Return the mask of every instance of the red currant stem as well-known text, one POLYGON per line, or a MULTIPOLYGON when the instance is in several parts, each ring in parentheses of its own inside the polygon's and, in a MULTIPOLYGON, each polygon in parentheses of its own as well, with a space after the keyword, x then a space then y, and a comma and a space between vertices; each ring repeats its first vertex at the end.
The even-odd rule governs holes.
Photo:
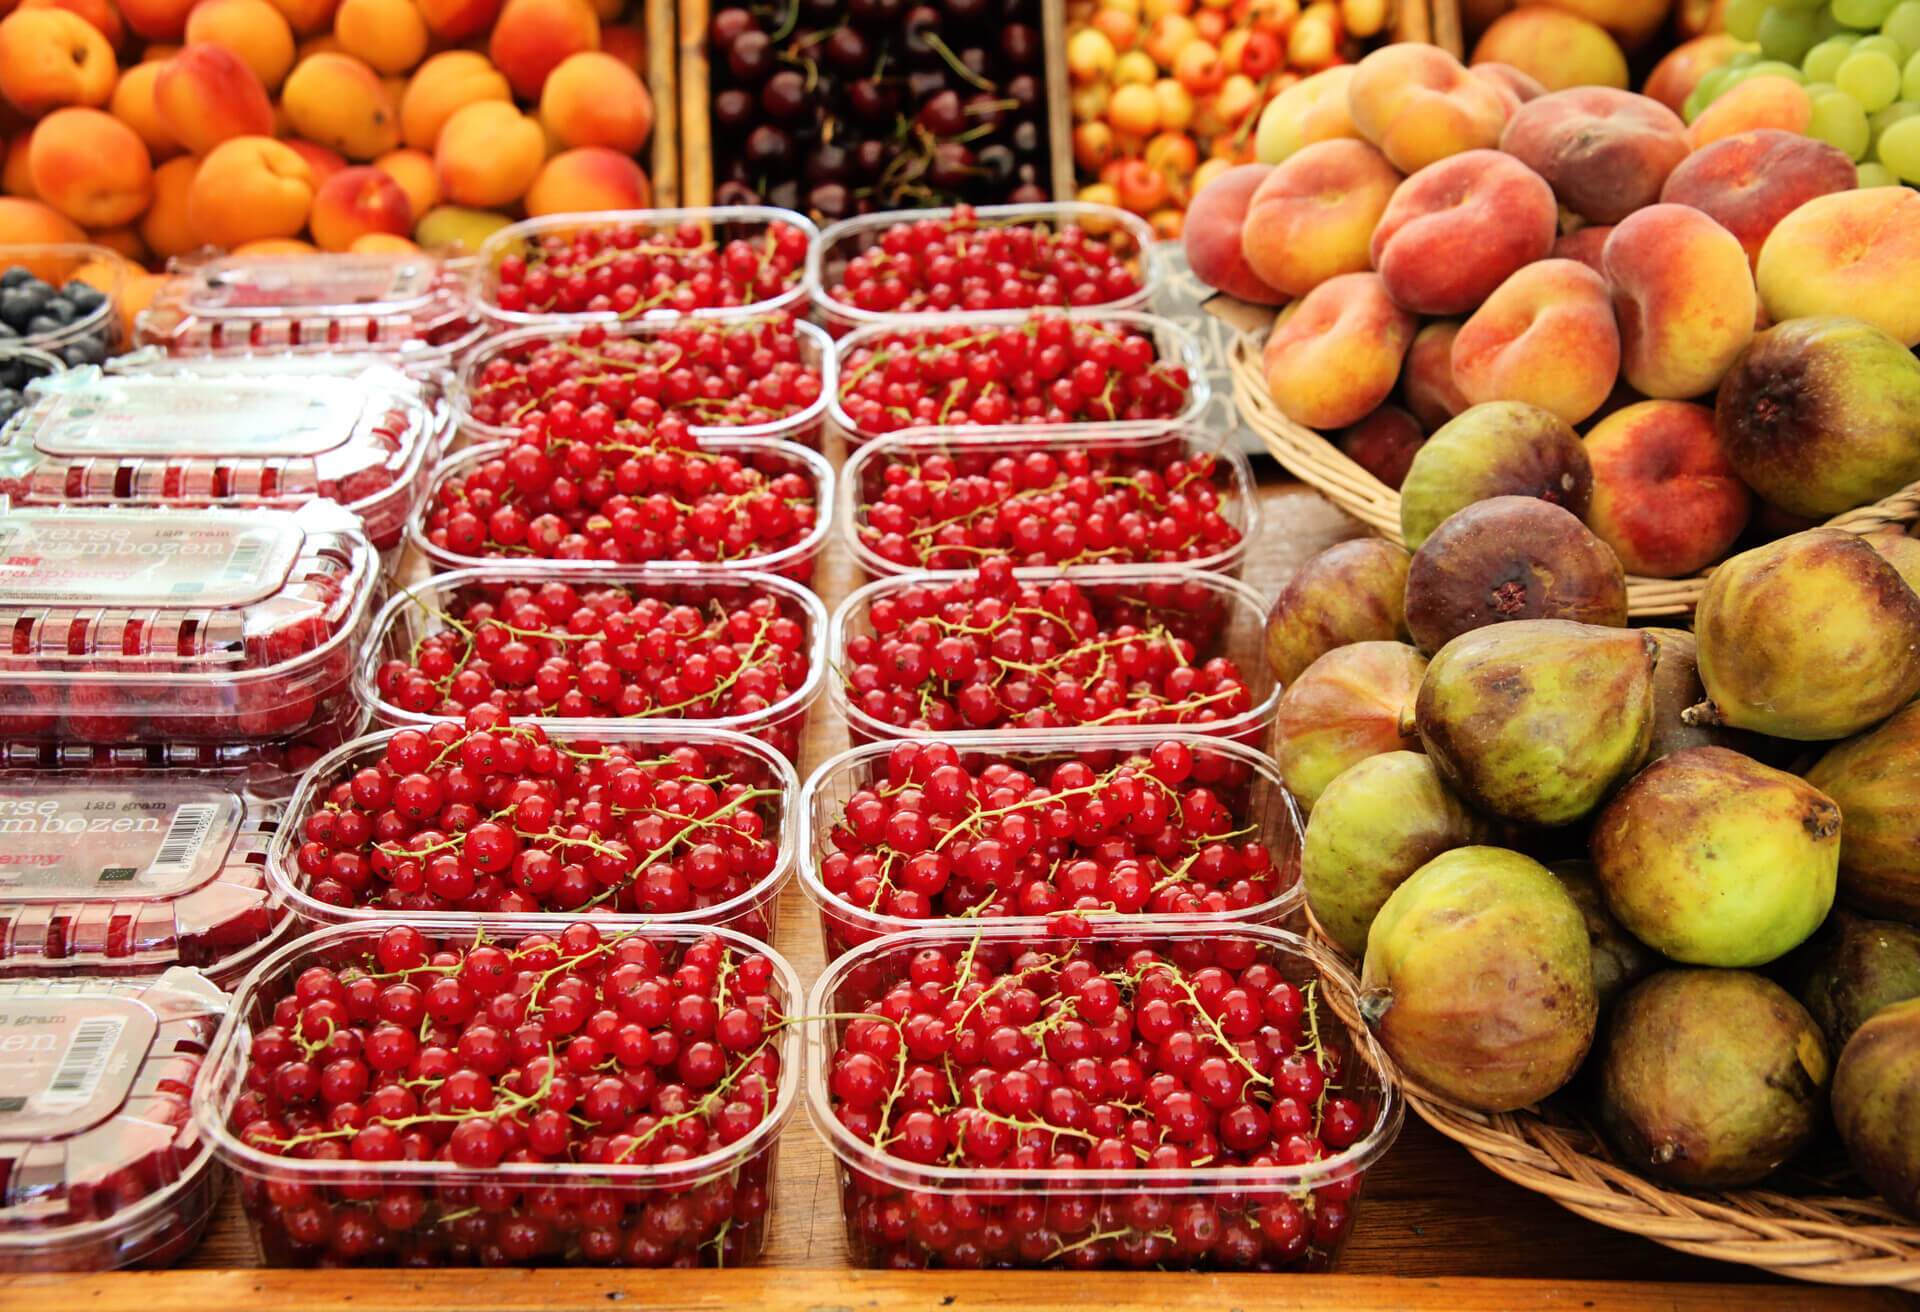
POLYGON ((1215 1018, 1201 1004, 1196 993, 1182 971, 1168 965, 1167 972, 1185 996, 1210 1035, 1230 1059, 1247 1071, 1250 1080, 1264 1086, 1272 1087, 1272 1078, 1257 1069, 1226 1035, 1215 1018))
MULTIPOLYGON (((1135 1233, 1130 1227, 1106 1231, 1096 1231, 1074 1242, 1059 1244, 1042 1262, 1055 1261, 1070 1253, 1110 1239, 1127 1238, 1135 1233)), ((1175 1236, 1169 1228, 1144 1233, 1152 1237, 1161 1237, 1171 1241, 1175 1236)))
POLYGON ((309 1041, 303 1037, 300 1028, 296 1027, 291 1036, 293 1042, 301 1048, 306 1058, 310 1061, 314 1055, 325 1048, 332 1038, 337 1028, 331 1017, 324 1017, 326 1024, 326 1034, 316 1040, 309 1041))
MULTIPOLYGON (((402 1117, 370 1117, 366 1123, 386 1126, 399 1131, 423 1124, 461 1123, 480 1117, 512 1116, 545 1100, 551 1089, 557 1065, 553 1058, 553 1048, 548 1044, 548 1058, 540 1088, 531 1094, 519 1094, 495 1085, 492 1090, 501 1100, 492 1108, 451 1113, 441 1112, 417 1113, 402 1117)), ((358 1134, 363 1127, 342 1127, 335 1129, 309 1132, 284 1139, 262 1139, 255 1142, 286 1150, 322 1140, 348 1137, 358 1134)))
MULTIPOLYGON (((708 817, 684 817, 686 825, 664 841, 661 846, 643 856, 622 881, 589 899, 581 909, 599 905, 628 887, 657 861, 672 853, 690 835, 709 828, 723 827, 719 822, 726 816, 738 810, 749 801, 778 795, 777 789, 750 789, 720 807, 708 817)), ((556 837, 555 841, 585 845, 602 854, 619 855, 616 851, 590 839, 577 839, 556 837)))
POLYGON ((1067 1126, 1058 1126, 1042 1121, 1026 1121, 1003 1115, 976 1104, 972 1110, 978 1116, 990 1122, 1018 1131, 1034 1131, 1047 1133, 1055 1137, 1066 1136, 1076 1138, 1089 1143, 1097 1141, 1096 1136, 1090 1132, 1067 1126))
MULTIPOLYGON (((1004 815, 1045 806, 1054 802, 1077 796, 1087 796, 1101 791, 1125 768, 1125 764, 1111 768, 1089 785, 1028 797, 1003 807, 974 812, 937 839, 932 850, 938 851, 956 835, 970 830, 978 824, 1004 815)), ((1172 789, 1151 773, 1142 773, 1137 777, 1173 796, 1172 789)))
MULTIPOLYGON (((943 343, 927 343, 917 346, 892 345, 875 349, 868 359, 842 377, 840 386, 841 396, 847 395, 849 389, 871 371, 888 363, 903 351, 918 360, 939 350, 960 350, 989 343, 997 337, 999 333, 982 331, 943 343)), ((1031 333, 1032 329, 1023 324, 1019 330, 1031 333)))
POLYGON ((1241 689, 1232 688, 1191 697, 1180 702, 1156 702, 1149 706, 1139 707, 1122 707, 1096 718, 1080 722, 1081 726, 1123 722, 1133 717, 1147 723, 1147 716, 1160 716, 1170 712, 1177 714, 1201 709, 1215 702, 1230 699, 1240 693, 1241 689))
POLYGON ((968 1004, 954 1023, 955 1032, 961 1030, 976 1008, 1004 988, 1015 986, 1030 976, 1052 970, 1071 958, 1072 953, 1054 954, 1027 968, 1002 976, 987 987, 968 1004))
POLYGON ((743 1076, 752 1064, 774 1041, 769 1035, 746 1057, 737 1063, 697 1102, 682 1111, 665 1116, 639 1136, 611 1161, 622 1164, 660 1133, 686 1120, 709 1115, 736 1081, 743 1076))
MULTIPOLYGON (((1327 1054, 1318 1026, 1317 988, 1319 981, 1315 979, 1307 982, 1302 989, 1304 1006, 1303 1011, 1309 1044, 1317 1063, 1324 1073, 1326 1068, 1327 1054)), ((1323 1080, 1322 1087, 1315 1101, 1316 1129, 1321 1118, 1325 1102, 1333 1086, 1331 1081, 1323 1080)))

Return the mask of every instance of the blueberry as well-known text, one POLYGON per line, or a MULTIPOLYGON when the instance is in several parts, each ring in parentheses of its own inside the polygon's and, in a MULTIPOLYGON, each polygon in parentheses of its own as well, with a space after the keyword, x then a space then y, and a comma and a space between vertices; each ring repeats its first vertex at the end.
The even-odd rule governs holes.
POLYGON ((89 284, 82 282, 73 282, 61 294, 82 314, 90 313, 104 303, 107 298, 103 292, 89 284))
POLYGON ((26 331, 30 337, 40 337, 57 333, 66 326, 59 320, 45 314, 36 314, 27 322, 26 331))
POLYGON ((32 279, 32 272, 25 267, 16 265, 8 268, 4 273, 0 273, 0 289, 11 289, 19 286, 32 279))
POLYGON ((64 347, 58 354, 71 367, 103 363, 106 357, 106 351, 99 339, 89 336, 80 339, 64 347))
POLYGON ((63 325, 71 324, 77 316, 77 310, 73 303, 63 296, 57 295, 48 299, 41 312, 46 316, 52 318, 63 325))

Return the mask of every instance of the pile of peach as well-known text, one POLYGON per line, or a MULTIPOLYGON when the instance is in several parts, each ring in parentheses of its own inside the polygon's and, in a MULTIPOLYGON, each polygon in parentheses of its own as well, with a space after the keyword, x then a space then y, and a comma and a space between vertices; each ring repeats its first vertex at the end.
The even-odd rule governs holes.
MULTIPOLYGON (((1425 435, 1469 406, 1498 401, 1536 405, 1569 424, 1657 422, 1675 459, 1714 462, 1712 392, 1760 328, 1788 319, 1835 313, 1867 321, 1910 347, 1920 342, 1920 195, 1901 188, 1855 189, 1856 168, 1843 150, 1771 126, 1764 94, 1725 95, 1688 127, 1667 103, 1607 87, 1546 92, 1518 70, 1496 64, 1467 67, 1434 46, 1392 45, 1364 58, 1345 81, 1346 95, 1319 97, 1297 136, 1306 141, 1276 166, 1240 165, 1210 186, 1189 211, 1185 244, 1194 270, 1209 283, 1249 301, 1283 306, 1264 351, 1265 375, 1275 403, 1294 422, 1326 433, 1393 486, 1425 435)), ((1691 573, 1701 560, 1667 568, 1611 541, 1632 573, 1691 573)))
POLYGON ((201 248, 375 250, 474 245, 510 214, 639 207, 650 203, 650 183, 632 157, 651 134, 654 106, 641 79, 642 31, 620 20, 629 0, 23 0, 0 21, 0 122, 9 124, 0 205, 0 242, 92 239, 143 263, 201 248))
POLYGON ((1177 236, 1190 199, 1233 163, 1253 159, 1253 129, 1263 107, 1298 76, 1352 59, 1363 41, 1382 32, 1390 7, 1386 0, 1168 0, 1077 0, 1069 9, 1068 69, 1072 80, 1073 146, 1083 201, 1120 206, 1146 217, 1163 236, 1177 236))

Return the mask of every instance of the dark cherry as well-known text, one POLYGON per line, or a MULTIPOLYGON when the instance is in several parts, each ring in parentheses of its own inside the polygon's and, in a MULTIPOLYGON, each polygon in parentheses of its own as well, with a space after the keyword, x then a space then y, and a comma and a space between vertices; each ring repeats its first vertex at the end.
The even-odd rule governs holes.
POLYGON ((772 38, 766 33, 755 29, 743 33, 735 39, 727 55, 728 68, 734 77, 741 82, 756 83, 766 77, 773 68, 776 59, 772 38))
POLYGON ((936 146, 927 177, 934 186, 951 189, 964 188, 976 173, 974 153, 965 145, 958 142, 943 142, 936 146))
POLYGON ((1048 190, 1036 182, 1029 182, 1017 188, 1009 194, 1008 203, 1015 204, 1028 204, 1043 203, 1049 199, 1048 190))
POLYGON ((823 43, 822 52, 827 61, 849 72, 865 72, 873 57, 872 46, 867 37, 858 29, 848 25, 836 29, 823 43))
POLYGON ((929 4, 918 4, 908 11, 903 27, 903 49, 908 58, 917 62, 929 64, 938 61, 939 56, 930 37, 934 37, 941 22, 941 12, 929 4))
POLYGON ((808 107, 808 96, 805 80, 799 71, 785 68, 769 77, 761 89, 760 106, 769 118, 785 121, 799 117, 808 107))
POLYGON ((814 186, 808 193, 808 208, 826 220, 836 220, 846 217, 849 210, 850 196, 846 187, 835 181, 814 186))
POLYGON ((960 96, 954 90, 944 90, 926 100, 921 106, 916 116, 916 124, 937 137, 956 136, 969 126, 960 96))
POLYGON ((762 167, 783 164, 791 156, 792 140, 788 133, 777 127, 763 124, 757 127, 748 135, 745 145, 746 158, 751 166, 762 167))
POLYGON ((1014 101, 1018 112, 1024 114, 1031 114, 1039 109, 1043 92, 1040 80, 1032 74, 1022 73, 1009 78, 1001 89, 1001 98, 1014 101))
POLYGON ((1043 55, 1043 42, 1037 29, 1027 23, 1013 23, 1002 29, 1000 41, 1002 55, 1015 67, 1023 69, 1037 67, 1041 62, 1043 55))
POLYGON ((845 182, 853 175, 854 163, 851 151, 838 142, 830 141, 820 143, 809 152, 805 161, 803 171, 807 181, 816 184, 845 182))
POLYGON ((715 13, 710 25, 710 38, 714 46, 723 54, 727 53, 739 36, 756 28, 757 24, 751 12, 744 8, 726 8, 715 13))
POLYGON ((853 156, 854 168, 858 175, 865 178, 871 178, 879 175, 886 163, 889 151, 888 143, 878 139, 866 139, 859 142, 854 149, 853 156))
POLYGON ((1004 144, 995 143, 982 148, 977 154, 977 163, 986 181, 996 186, 1004 184, 1013 177, 1016 161, 1012 148, 1004 144))
POLYGON ((746 182, 737 180, 728 180, 721 183, 715 190, 715 204, 724 206, 747 205, 759 205, 763 200, 758 190, 746 182))
POLYGON ((1037 124, 1030 120, 1024 120, 1014 125, 1009 137, 1009 142, 1013 151, 1020 156, 1030 158, 1036 157, 1043 147, 1043 141, 1037 124))
POLYGON ((767 203, 778 208, 796 210, 800 208, 800 194, 799 185, 796 180, 786 179, 772 186, 767 192, 767 203))
POLYGON ((713 102, 713 117, 716 123, 724 128, 735 131, 745 130, 756 118, 754 98, 747 91, 737 88, 728 88, 716 93, 713 102))

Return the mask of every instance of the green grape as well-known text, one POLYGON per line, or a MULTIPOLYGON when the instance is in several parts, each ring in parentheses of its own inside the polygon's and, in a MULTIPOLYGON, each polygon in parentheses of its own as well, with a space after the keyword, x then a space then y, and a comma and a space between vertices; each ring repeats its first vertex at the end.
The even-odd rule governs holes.
POLYGON ((1815 21, 1816 37, 1821 40, 1849 31, 1834 14, 1830 5, 1824 5, 1816 12, 1815 21))
POLYGON ((1682 116, 1687 122, 1691 122, 1716 98, 1732 85, 1732 76, 1734 71, 1723 67, 1711 70, 1703 76, 1683 103, 1682 116))
POLYGON ((1757 31, 1762 53, 1772 60, 1786 61, 1797 64, 1805 56, 1815 39, 1813 15, 1807 12, 1772 8, 1762 18, 1757 31))
POLYGON ((1878 51, 1850 53, 1836 71, 1833 80, 1838 89, 1857 100, 1870 113, 1884 108, 1895 101, 1901 90, 1901 68, 1890 56, 1878 51))
POLYGON ((1756 38, 1762 18, 1771 9, 1768 0, 1728 0, 1725 11, 1725 23, 1728 31, 1738 39, 1748 42, 1756 38))
POLYGON ((1877 162, 1862 162, 1857 167, 1857 188, 1862 189, 1898 185, 1898 178, 1884 165, 1877 162))
POLYGON ((1892 8, 1896 0, 1832 0, 1835 17, 1848 27, 1860 30, 1877 30, 1892 8))
POLYGON ((1904 63, 1908 53, 1893 38, 1878 34, 1863 37, 1855 44, 1854 51, 1878 51, 1887 55, 1898 63, 1904 63))
POLYGON ((1920 118, 1908 117, 1888 127, 1875 144, 1875 155, 1879 163, 1901 180, 1909 182, 1920 180, 1920 118))
POLYGON ((1761 56, 1757 50, 1742 50, 1731 57, 1723 67, 1734 70, 1740 70, 1749 67, 1760 60, 1761 56))
POLYGON ((1882 134, 1895 124, 1920 114, 1920 102, 1904 99, 1895 102, 1871 114, 1869 118, 1872 140, 1876 144, 1882 134))
POLYGON ((1797 64, 1775 59, 1768 59, 1751 64, 1740 70, 1741 78, 1768 76, 1783 76, 1796 83, 1804 83, 1806 77, 1797 64))
POLYGON ((1871 131, 1866 113, 1852 98, 1837 90, 1826 90, 1812 97, 1812 111, 1807 134, 1843 151, 1856 162, 1864 157, 1870 145, 1871 131))
POLYGON ((1912 52, 1920 49, 1920 0, 1903 0, 1890 13, 1882 25, 1881 33, 1899 42, 1903 49, 1912 52))
POLYGON ((1906 63, 1904 72, 1901 96, 1903 100, 1920 100, 1920 52, 1916 52, 1906 63))
POLYGON ((1808 78, 1822 82, 1830 82, 1839 65, 1850 51, 1858 38, 1852 35, 1842 35, 1828 38, 1811 47, 1803 61, 1802 68, 1808 78))

